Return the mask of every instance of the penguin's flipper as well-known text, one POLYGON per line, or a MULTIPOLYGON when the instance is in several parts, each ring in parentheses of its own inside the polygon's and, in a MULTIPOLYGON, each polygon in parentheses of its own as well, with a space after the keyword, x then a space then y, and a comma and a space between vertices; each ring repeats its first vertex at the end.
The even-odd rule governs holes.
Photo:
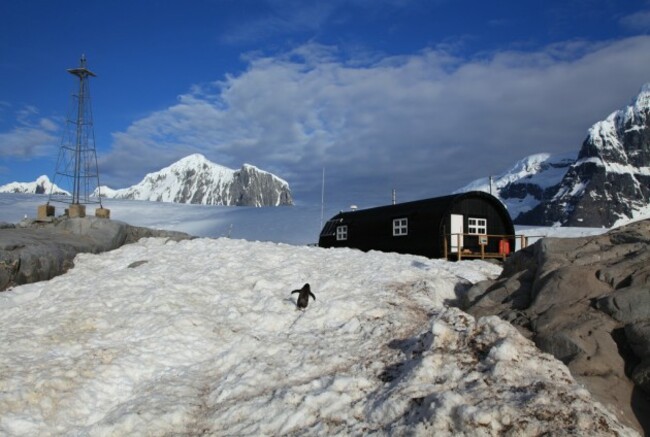
POLYGON ((310 291, 309 290, 309 295, 311 295, 311 296, 315 301, 316 299, 316 298, 314 294, 310 291))
POLYGON ((302 291, 300 290, 293 290, 291 293, 292 294, 299 293, 302 291))

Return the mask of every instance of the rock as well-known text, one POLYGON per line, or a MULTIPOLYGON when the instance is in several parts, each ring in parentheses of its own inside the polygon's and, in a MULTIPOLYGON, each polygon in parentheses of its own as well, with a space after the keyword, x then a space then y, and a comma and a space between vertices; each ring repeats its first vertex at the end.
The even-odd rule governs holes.
POLYGON ((464 310, 470 307, 488 291, 493 285, 493 281, 485 280, 486 281, 481 281, 473 285, 464 293, 459 296, 459 307, 464 310))
POLYGON ((616 291, 609 295, 600 299, 596 303, 596 308, 608 314, 620 322, 627 323, 642 321, 650 318, 650 289, 646 286, 632 286, 616 291))
POLYGON ((611 406, 617 411, 621 420, 641 431, 650 432, 650 417, 639 412, 650 410, 650 221, 646 219, 595 237, 571 238, 545 238, 516 253, 506 261, 502 275, 497 280, 476 284, 462 300, 468 313, 476 316, 497 315, 513 324, 520 332, 532 339, 539 348, 561 360, 568 366, 575 378, 584 384, 598 400, 611 406))
POLYGON ((625 335, 630 346, 638 357, 642 358, 650 358, 650 321, 646 320, 644 322, 629 324, 625 326, 625 335))
POLYGON ((634 368, 632 375, 632 379, 636 385, 637 385, 647 393, 650 393, 650 358, 644 360, 634 368))
POLYGON ((162 231, 131 226, 123 222, 93 217, 56 219, 49 223, 40 223, 29 221, 22 221, 20 227, 0 229, 0 292, 12 286, 50 279, 67 271, 74 266, 74 257, 81 252, 98 253, 112 250, 145 237, 163 237, 177 240, 193 238, 182 232, 162 231))
POLYGON ((136 261, 128 265, 127 268, 136 268, 144 264, 148 263, 148 260, 138 260, 140 261, 136 261))

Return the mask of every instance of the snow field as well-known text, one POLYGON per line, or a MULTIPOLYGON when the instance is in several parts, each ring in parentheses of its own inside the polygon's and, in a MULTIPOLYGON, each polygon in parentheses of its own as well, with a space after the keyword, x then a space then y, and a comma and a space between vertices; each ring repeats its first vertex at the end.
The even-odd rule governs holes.
POLYGON ((555 433, 576 433, 586 435, 633 434, 574 382, 564 365, 539 351, 508 324, 492 317, 479 320, 446 305, 472 282, 499 275, 500 267, 481 261, 446 262, 413 256, 222 239, 175 242, 162 239, 146 239, 105 254, 78 254, 73 270, 50 281, 21 286, 0 295, 0 435, 209 435, 362 434, 366 433, 431 435, 436 434, 477 435, 555 433), (304 312, 296 309, 294 290, 309 282, 316 297, 304 312))

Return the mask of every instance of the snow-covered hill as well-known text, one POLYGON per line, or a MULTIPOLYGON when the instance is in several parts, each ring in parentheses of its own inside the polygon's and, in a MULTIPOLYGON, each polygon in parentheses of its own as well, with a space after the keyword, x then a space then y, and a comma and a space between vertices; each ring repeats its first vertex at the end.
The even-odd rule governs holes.
MULTIPOLYGON (((539 154, 525 158, 508 171, 496 177, 492 192, 503 200, 516 223, 531 225, 555 225, 608 227, 648 215, 650 204, 650 84, 645 84, 631 105, 609 115, 605 120, 594 123, 578 154, 557 155, 539 154)), ((489 191, 489 184, 485 178, 473 182, 457 191, 478 190, 489 191)))
POLYGON ((245 163, 240 170, 233 170, 209 161, 202 154, 192 154, 157 172, 147 174, 141 182, 131 187, 116 190, 104 186, 100 188, 101 196, 109 198, 141 200, 211 205, 262 206, 272 206, 289 205, 293 203, 288 183, 274 175, 245 163))
POLYGON ((412 256, 342 249, 331 250, 219 238, 177 242, 150 238, 100 255, 80 254, 68 274, 47 281, 17 287, 0 294, 0 412, 0 434, 15 436, 52 435, 366 435, 635 435, 573 379, 565 365, 539 350, 508 323, 492 316, 478 319, 448 305, 466 285, 499 274, 500 267, 481 261, 448 262, 412 256), (304 312, 296 309, 292 290, 301 287, 308 281, 316 297, 304 312))
POLYGON ((11 193, 34 194, 49 194, 70 196, 70 193, 53 184, 46 175, 39 176, 35 182, 14 182, 0 186, 0 193, 11 193))

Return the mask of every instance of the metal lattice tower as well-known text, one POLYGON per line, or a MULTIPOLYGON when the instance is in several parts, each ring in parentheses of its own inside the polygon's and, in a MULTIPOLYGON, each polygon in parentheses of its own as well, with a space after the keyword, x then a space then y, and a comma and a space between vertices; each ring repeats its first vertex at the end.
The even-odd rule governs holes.
POLYGON ((73 91, 71 107, 67 119, 57 161, 53 183, 73 194, 68 196, 54 195, 50 193, 49 200, 66 203, 77 204, 101 203, 101 196, 91 197, 94 191, 100 187, 93 123, 89 82, 89 77, 97 77, 94 73, 88 69, 85 55, 81 55, 79 67, 66 70, 71 74, 79 78, 79 86, 77 95, 73 91))

